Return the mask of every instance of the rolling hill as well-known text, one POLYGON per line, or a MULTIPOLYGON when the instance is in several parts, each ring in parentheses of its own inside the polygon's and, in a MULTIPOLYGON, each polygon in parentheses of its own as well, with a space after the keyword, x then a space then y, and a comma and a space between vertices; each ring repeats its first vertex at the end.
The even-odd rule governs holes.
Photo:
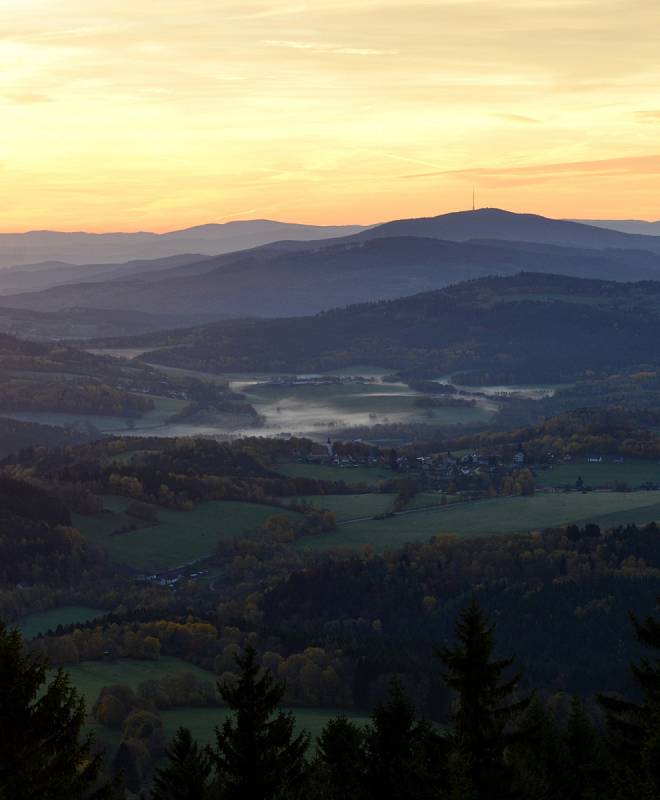
MULTIPOLYGON (((0 272, 1 306, 9 308, 64 315, 71 309, 104 312, 106 324, 109 312, 157 315, 161 329, 230 318, 303 316, 351 304, 399 298, 490 275, 514 275, 521 271, 557 274, 614 281, 660 280, 660 237, 631 235, 580 224, 489 209, 423 219, 395 221, 346 237, 305 242, 289 240, 217 256, 185 255, 145 261, 79 266, 34 266, 0 272), (14 291, 21 284, 26 291, 14 291)), ((85 337, 139 332, 137 318, 128 329, 108 327, 85 329, 85 337)), ((63 316, 61 331, 55 318, 50 317, 47 335, 71 336, 71 327, 63 316)), ((142 330, 154 330, 154 319, 145 321, 142 330)), ((212 235, 204 226, 199 235, 212 235)))
POLYGON ((660 364, 660 282, 623 283, 579 279, 555 275, 521 273, 516 276, 485 278, 397 300, 364 304, 301 318, 225 322, 190 330, 143 336, 126 342, 126 346, 162 347, 148 356, 151 363, 217 372, 261 370, 292 372, 330 371, 351 365, 368 364, 420 374, 439 375, 459 370, 506 370, 515 380, 566 381, 588 369, 610 371, 637 364, 660 364))
POLYGON ((537 215, 516 213, 494 208, 487 208, 474 211, 450 213, 434 217, 392 221, 355 235, 359 238, 367 238, 401 236, 418 236, 463 241, 474 239, 493 239, 508 241, 553 244, 568 247, 595 249, 613 248, 630 250, 639 249, 660 253, 660 236, 648 236, 618 231, 577 222, 553 219, 537 215))
POLYGON ((42 231, 0 234, 0 268, 52 261, 58 261, 81 265, 99 262, 158 258, 191 253, 210 255, 245 249, 284 239, 307 241, 316 239, 347 235, 363 230, 363 226, 316 226, 265 220, 249 220, 203 225, 159 234, 148 232, 122 233, 101 233, 42 231))
POLYGON ((349 304, 405 296, 488 275, 511 275, 521 271, 560 273, 579 277, 618 280, 660 279, 660 255, 648 251, 590 250, 552 245, 497 241, 475 241, 458 242, 411 236, 319 242, 313 248, 284 243, 163 268, 160 261, 155 268, 131 275, 128 269, 115 271, 113 279, 98 279, 3 296, 2 306, 57 313, 70 308, 117 309, 182 316, 204 314, 218 319, 234 316, 284 316, 303 315, 349 304))
POLYGON ((99 282, 106 282, 127 277, 133 279, 147 279, 150 275, 165 271, 203 262, 207 257, 197 254, 186 254, 151 260, 134 260, 126 262, 77 265, 64 262, 51 261, 0 269, 0 295, 43 290, 51 287, 82 282, 90 283, 99 282))
POLYGON ((626 233, 646 235, 647 236, 660 236, 660 221, 630 220, 572 220, 575 222, 601 228, 605 228, 626 233))
MULTIPOLYGON (((102 336, 135 335, 171 328, 189 327, 203 322, 204 318, 199 315, 191 316, 162 315, 118 309, 102 309, 68 308, 53 312, 33 311, 29 309, 9 308, 0 306, 0 332, 32 340, 78 340, 102 336)), ((206 322, 213 322, 214 318, 207 318, 206 322)))

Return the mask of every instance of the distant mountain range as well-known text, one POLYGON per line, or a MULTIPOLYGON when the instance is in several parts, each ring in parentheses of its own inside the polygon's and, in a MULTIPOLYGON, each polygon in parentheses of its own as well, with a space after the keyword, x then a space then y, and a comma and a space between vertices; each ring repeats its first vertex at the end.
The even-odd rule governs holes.
POLYGON ((265 220, 250 220, 202 225, 160 234, 148 232, 99 234, 82 232, 37 231, 0 234, 0 268, 45 262, 65 262, 69 264, 84 264, 160 258, 176 255, 195 253, 213 255, 245 249, 284 239, 305 241, 347 235, 364 230, 364 226, 316 226, 265 220))
POLYGON ((145 278, 148 274, 204 261, 207 257, 198 253, 173 256, 150 260, 134 260, 126 262, 77 265, 64 262, 44 262, 0 269, 0 294, 12 294, 30 291, 38 291, 56 286, 69 284, 106 282, 124 278, 134 279, 145 278))
MULTIPOLYGON (((66 317, 70 309, 104 312, 104 328, 95 335, 112 335, 112 311, 132 312, 137 323, 139 314, 156 315, 164 327, 180 327, 212 319, 299 316, 357 303, 403 297, 490 275, 514 275, 521 271, 560 274, 617 281, 660 280, 660 237, 631 234, 577 223, 491 209, 426 218, 394 221, 346 236, 305 241, 286 240, 215 256, 187 254, 150 260, 84 265, 42 264, 0 271, 0 307, 63 315, 62 337, 70 335, 66 317)), ((56 319, 49 317, 49 337, 57 330, 56 319)), ((207 226, 201 226, 202 235, 213 237, 207 226)), ((145 330, 152 330, 153 318, 145 323, 145 330)))
POLYGON ((420 236, 459 241, 478 239, 489 239, 509 241, 541 243, 593 249, 615 248, 622 249, 642 249, 660 253, 660 237, 627 233, 577 222, 558 220, 531 214, 519 214, 497 209, 480 209, 473 212, 456 212, 434 217, 391 221, 357 235, 358 238, 405 236, 420 236))
POLYGON ((654 236, 660 236, 660 221, 626 220, 573 220, 573 221, 584 224, 618 231, 627 233, 654 236))

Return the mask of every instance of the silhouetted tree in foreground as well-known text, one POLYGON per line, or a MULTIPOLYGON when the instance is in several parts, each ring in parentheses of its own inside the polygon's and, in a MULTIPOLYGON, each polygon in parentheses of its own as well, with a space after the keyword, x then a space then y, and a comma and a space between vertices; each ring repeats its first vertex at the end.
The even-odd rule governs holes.
POLYGON ((167 751, 168 762, 166 766, 157 770, 154 779, 154 785, 151 796, 152 800, 210 800, 212 766, 210 754, 193 740, 191 732, 187 729, 180 726, 167 751))
MULTIPOLYGON (((616 762, 615 798, 635 798, 642 800, 660 797, 660 659, 657 655, 653 660, 642 659, 640 663, 632 665, 632 673, 644 699, 639 703, 600 694, 598 700, 606 711, 609 734, 609 749, 616 762)), ((646 647, 660 652, 660 622, 650 617, 642 623, 633 616, 632 621, 637 640, 646 647)))
POLYGON ((440 775, 442 769, 440 739, 427 722, 417 720, 414 706, 404 694, 399 682, 395 680, 391 684, 388 699, 377 707, 365 732, 365 741, 367 762, 366 777, 366 797, 387 797, 393 800, 421 800, 438 796, 441 785, 440 775))
POLYGON ((311 769, 314 775, 312 792, 313 796, 330 800, 367 800, 365 785, 366 759, 364 736, 363 730, 355 723, 343 716, 329 721, 325 726, 318 739, 316 758, 311 769))
POLYGON ((92 754, 92 737, 80 737, 85 718, 84 700, 70 685, 68 676, 59 671, 49 680, 45 663, 40 659, 25 653, 22 638, 17 631, 10 631, 0 621, 0 724, 2 728, 0 739, 0 800, 104 800, 112 795, 109 785, 99 785, 101 770, 101 756, 92 754))
POLYGON ((453 722, 451 769, 454 795, 465 799, 494 800, 510 796, 512 783, 511 770, 505 759, 505 751, 514 739, 511 728, 520 718, 529 705, 529 698, 514 700, 519 678, 518 674, 506 678, 505 673, 512 665, 512 659, 497 660, 493 657, 495 645, 494 627, 488 624, 477 602, 473 601, 460 615, 455 627, 456 641, 454 647, 439 648, 436 652, 445 668, 444 681, 457 694, 453 722))
POLYGON ((306 766, 305 757, 310 738, 307 733, 295 734, 295 720, 293 714, 281 711, 280 706, 284 693, 284 685, 275 682, 270 672, 260 668, 255 649, 248 645, 244 653, 237 658, 240 672, 235 685, 219 685, 219 691, 232 714, 216 732, 216 745, 214 757, 222 800, 272 800, 293 791, 302 783, 306 766))
MULTIPOLYGON (((576 697, 566 703, 559 695, 552 704, 520 696, 518 675, 511 672, 512 660, 495 658, 494 630, 475 601, 458 615, 454 644, 437 649, 447 686, 455 692, 452 717, 446 730, 419 718, 396 678, 385 700, 376 708, 368 725, 359 725, 343 717, 329 721, 318 739, 315 757, 308 762, 309 734, 295 732, 294 715, 280 709, 285 689, 259 663, 256 651, 249 645, 237 659, 241 674, 232 683, 218 686, 231 714, 217 731, 214 748, 201 748, 186 729, 179 729, 168 750, 166 763, 156 771, 150 800, 444 800, 660 800, 660 657, 633 665, 633 673, 643 695, 640 702, 600 696, 608 722, 607 742, 576 697)), ((110 787, 100 784, 100 758, 92 753, 90 740, 79 738, 84 719, 83 702, 60 672, 49 680, 43 662, 25 653, 20 635, 0 626, 0 800, 110 800, 110 787)), ((639 642, 660 652, 660 622, 650 618, 643 623, 632 619, 639 642)), ((127 767, 125 787, 135 793, 146 789, 127 767)), ((121 746, 114 759, 131 767, 130 752, 121 746)), ((142 714, 134 724, 143 726, 153 714, 142 714)))

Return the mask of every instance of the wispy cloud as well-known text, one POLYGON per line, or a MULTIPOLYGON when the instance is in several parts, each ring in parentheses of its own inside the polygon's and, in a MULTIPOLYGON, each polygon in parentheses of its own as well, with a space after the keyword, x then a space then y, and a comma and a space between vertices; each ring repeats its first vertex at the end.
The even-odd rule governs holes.
POLYGON ((283 215, 313 222, 368 221, 451 209, 455 197, 475 184, 486 199, 490 185, 499 205, 516 205, 568 217, 579 216, 587 206, 592 216, 660 216, 660 174, 657 162, 660 70, 657 54, 660 7, 658 0, 637 0, 630 14, 624 0, 142 0, 0 0, 0 125, 6 171, 0 184, 1 227, 167 227, 275 205, 283 215))
POLYGON ((640 121, 645 122, 660 122, 660 109, 658 110, 639 110, 634 113, 635 118, 640 121))
POLYGON ((497 112, 492 115, 494 116, 513 123, 530 124, 538 124, 540 120, 536 118, 529 116, 511 113, 503 113, 497 112))
POLYGON ((446 176, 462 177, 496 183, 500 185, 517 185, 523 183, 542 183, 560 179, 564 180, 586 176, 595 177, 660 174, 660 154, 593 160, 587 161, 575 161, 517 166, 478 167, 465 169, 409 174, 400 177, 407 179, 419 179, 446 176))
POLYGON ((24 105, 35 104, 49 102, 51 98, 45 94, 28 92, 22 93, 14 93, 0 94, 0 99, 13 104, 24 105))
POLYGON ((365 56, 390 56, 398 54, 399 50, 389 49, 382 49, 363 47, 354 47, 338 44, 311 41, 291 40, 266 40, 262 43, 270 47, 284 48, 296 50, 312 52, 314 53, 365 56))

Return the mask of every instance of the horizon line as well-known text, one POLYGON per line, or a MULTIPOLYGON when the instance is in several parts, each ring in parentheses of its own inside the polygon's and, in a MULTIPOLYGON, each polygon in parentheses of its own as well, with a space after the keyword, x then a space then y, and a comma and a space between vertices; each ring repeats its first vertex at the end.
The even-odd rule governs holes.
POLYGON ((160 230, 148 230, 144 229, 130 230, 114 229, 106 230, 87 230, 83 229, 71 230, 52 228, 33 228, 21 231, 11 230, 0 230, 0 236, 23 236, 35 234, 81 235, 96 236, 133 236, 137 235, 154 236, 161 236, 205 227, 222 226, 238 223, 270 222, 275 224, 319 228, 327 228, 358 227, 366 229, 401 220, 428 219, 462 213, 472 213, 482 211, 503 211, 510 214, 538 216, 558 221, 571 222, 588 225, 595 222, 601 223, 608 222, 637 223, 653 225, 660 224, 660 219, 609 217, 592 217, 588 218, 566 217, 556 217, 536 212, 520 211, 513 211, 495 206, 485 206, 481 207, 460 209, 436 214, 412 217, 397 217, 370 223, 358 222, 330 223, 310 223, 262 217, 246 218, 234 218, 221 222, 208 222, 196 223, 182 227, 164 228, 160 230))

